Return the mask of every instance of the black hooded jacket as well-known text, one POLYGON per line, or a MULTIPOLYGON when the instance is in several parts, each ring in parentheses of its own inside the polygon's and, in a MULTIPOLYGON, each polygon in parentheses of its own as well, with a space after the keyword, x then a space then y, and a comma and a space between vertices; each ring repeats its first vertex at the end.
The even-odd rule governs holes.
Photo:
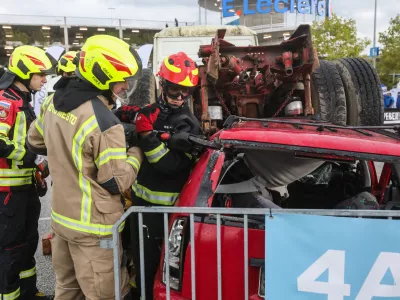
POLYGON ((100 95, 106 96, 104 92, 99 90, 90 84, 83 81, 79 79, 71 79, 62 77, 54 86, 55 91, 56 90, 53 101, 55 109, 62 112, 69 112, 75 109, 84 103, 90 100, 95 98, 100 95))
MULTIPOLYGON (((154 132, 139 140, 139 146, 147 157, 143 161, 140 171, 137 178, 137 184, 133 186, 133 195, 132 200, 135 205, 165 205, 170 206, 175 204, 177 198, 189 176, 194 163, 194 161, 191 155, 175 149, 169 149, 154 132)), ((162 105, 162 99, 158 98, 158 102, 161 106, 161 110, 154 125, 154 130, 165 131, 171 127, 180 132, 188 132, 195 135, 201 134, 199 122, 186 105, 180 109, 173 110, 166 106, 162 105)))

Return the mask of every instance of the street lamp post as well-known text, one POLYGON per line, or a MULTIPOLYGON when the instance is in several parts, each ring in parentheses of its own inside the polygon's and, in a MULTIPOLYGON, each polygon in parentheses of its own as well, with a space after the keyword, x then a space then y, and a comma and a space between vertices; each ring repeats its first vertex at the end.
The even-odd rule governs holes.
POLYGON ((205 25, 207 25, 207 0, 204 1, 205 5, 204 4, 205 11, 205 25))
MULTIPOLYGON (((377 0, 375 0, 375 4, 374 17, 374 29, 373 44, 374 49, 376 46, 376 33, 377 17, 377 0)), ((376 68, 376 57, 374 57, 373 60, 373 67, 376 68)))
POLYGON ((120 19, 118 19, 119 23, 119 29, 118 27, 119 31, 119 38, 122 39, 123 39, 123 35, 122 20, 120 19))
POLYGON ((68 18, 64 17, 64 42, 66 51, 69 51, 69 47, 68 30, 67 19, 68 18))
POLYGON ((201 25, 201 10, 200 1, 199 4, 199 25, 201 25))

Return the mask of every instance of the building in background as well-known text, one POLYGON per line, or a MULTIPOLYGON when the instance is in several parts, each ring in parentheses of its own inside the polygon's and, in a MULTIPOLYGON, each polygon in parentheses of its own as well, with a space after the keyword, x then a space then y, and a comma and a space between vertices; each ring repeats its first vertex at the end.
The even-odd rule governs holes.
MULTIPOLYGON (((72 50, 79 50, 88 37, 98 34, 107 34, 122 38, 127 42, 135 47, 138 47, 144 44, 153 43, 154 34, 158 32, 167 26, 175 26, 174 20, 166 21, 137 20, 123 19, 97 18, 64 17, 56 16, 42 16, 0 15, 0 66, 4 65, 8 62, 8 58, 15 47, 26 44, 37 46, 46 50, 49 46, 59 45, 72 50)), ((178 26, 187 26, 192 25, 195 23, 180 22, 178 26)))
MULTIPOLYGON (((241 12, 245 11, 244 4, 248 5, 245 9, 257 11, 257 2, 269 2, 264 0, 198 0, 199 10, 199 19, 192 22, 179 22, 171 16, 170 21, 154 20, 142 20, 107 18, 74 17, 54 16, 0 15, 0 66, 7 64, 9 56, 15 47, 25 44, 37 46, 46 50, 49 46, 59 45, 71 50, 79 50, 88 37, 98 34, 109 34, 123 39, 135 47, 153 43, 154 34, 167 27, 200 25, 212 25, 207 20, 207 11, 221 12, 220 24, 233 25, 243 25, 255 31, 260 45, 271 45, 278 44, 289 37, 300 24, 310 24, 314 21, 323 19, 324 17, 309 13, 303 14, 296 12, 277 13, 273 11, 266 14, 258 13, 247 15, 241 12), (222 3, 226 1, 233 7, 229 11, 234 15, 229 18, 222 18, 222 3), (204 23, 201 13, 204 9, 204 23)), ((280 9, 285 8, 289 5, 284 2, 305 4, 324 2, 328 4, 333 0, 292 0, 288 1, 282 0, 269 0, 273 7, 276 1, 280 9)), ((331 12, 331 5, 329 4, 329 11, 331 12)))
MULTIPOLYGON (((296 13, 285 12, 287 13, 276 13, 273 8, 277 0, 271 0, 271 12, 263 14, 257 12, 257 2, 261 0, 237 0, 227 1, 232 8, 228 11, 235 14, 235 17, 223 18, 222 12, 224 0, 198 0, 199 7, 205 10, 204 15, 208 11, 221 12, 221 22, 228 25, 238 24, 246 26, 257 32, 258 36, 259 45, 270 45, 279 44, 290 36, 300 24, 312 24, 313 21, 322 21, 326 16, 317 16, 317 8, 312 8, 315 13, 311 15, 309 10, 306 14, 297 13, 297 0, 293 2, 296 13), (243 14, 245 10, 256 12, 256 13, 247 15, 243 14), (243 5, 247 5, 246 9, 243 5)), ((320 0, 316 1, 305 0, 301 0, 300 5, 310 5, 310 3, 318 3, 322 1, 325 7, 328 7, 328 14, 332 12, 331 0, 320 0)), ((290 3, 293 1, 284 1, 280 0, 277 4, 281 10, 286 7, 290 10, 290 3)))

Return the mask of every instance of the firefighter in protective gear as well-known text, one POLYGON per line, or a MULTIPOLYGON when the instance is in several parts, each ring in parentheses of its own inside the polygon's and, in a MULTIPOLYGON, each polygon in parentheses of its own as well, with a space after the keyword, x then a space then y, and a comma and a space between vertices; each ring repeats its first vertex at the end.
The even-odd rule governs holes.
MULTIPOLYGON (((189 109, 188 102, 191 98, 194 87, 198 84, 198 68, 194 61, 181 51, 164 59, 158 74, 163 92, 155 104, 144 107, 138 114, 136 118, 136 130, 139 140, 139 146, 146 155, 136 182, 132 188, 132 204, 138 206, 173 206, 177 199, 191 171, 194 162, 191 154, 168 148, 158 137, 155 131, 165 131, 167 127, 180 132, 187 132, 197 135, 201 134, 199 122, 189 109)), ((144 228, 145 273, 146 291, 140 291, 146 295, 146 299, 153 299, 153 282, 160 260, 163 235, 163 215, 144 214, 144 228)), ((134 245, 134 262, 136 270, 136 280, 132 280, 140 290, 140 268, 137 221, 135 215, 131 221, 134 245)))
POLYGON ((10 57, 8 68, 0 79, 0 235, 0 299, 47 299, 45 295, 39 292, 36 286, 36 263, 34 257, 37 247, 39 238, 38 229, 38 221, 41 209, 41 205, 38 195, 43 196, 48 191, 44 178, 48 176, 47 163, 43 157, 38 156, 26 148, 25 139, 29 125, 37 118, 30 104, 32 99, 31 94, 39 91, 46 82, 46 76, 52 67, 51 62, 43 50, 32 46, 20 46, 14 50, 10 57))
POLYGON ((77 78, 75 72, 76 66, 76 57, 78 52, 74 51, 69 51, 61 56, 58 61, 55 65, 55 71, 58 76, 54 77, 50 79, 47 85, 47 96, 53 94, 57 88, 61 86, 65 86, 69 80, 77 78))
POLYGON ((61 56, 58 62, 56 70, 58 75, 65 77, 76 77, 75 72, 76 66, 74 63, 74 58, 75 60, 78 52, 74 51, 70 51, 61 56))
POLYGON ((49 81, 48 88, 48 95, 53 94, 58 88, 63 87, 67 85, 68 81, 76 78, 76 72, 75 74, 77 56, 78 52, 74 51, 69 51, 60 57, 58 61, 55 69, 58 76, 53 79, 49 81), (51 86, 52 82, 54 84, 51 86))
MULTIPOLYGON (((104 35, 89 37, 78 55, 76 72, 77 78, 66 82, 65 86, 60 86, 53 95, 48 97, 42 105, 40 115, 28 132, 28 146, 36 153, 47 153, 53 184, 53 192, 51 212, 53 236, 51 241, 53 252, 53 266, 56 276, 56 290, 55 299, 71 300, 80 299, 115 299, 114 287, 113 250, 101 248, 102 240, 110 238, 113 225, 124 212, 124 205, 121 201, 121 194, 128 190, 134 182, 142 161, 142 154, 139 148, 126 148, 123 126, 110 110, 117 97, 122 101, 127 101, 142 68, 140 59, 135 50, 125 42, 115 37, 104 35)), ((121 268, 121 289, 125 299, 130 299, 129 279, 126 267, 121 268)))

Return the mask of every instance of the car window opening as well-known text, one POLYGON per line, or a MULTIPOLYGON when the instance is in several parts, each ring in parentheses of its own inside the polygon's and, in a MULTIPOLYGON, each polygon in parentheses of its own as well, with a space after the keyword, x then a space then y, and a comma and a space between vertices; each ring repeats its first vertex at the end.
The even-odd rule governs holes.
POLYGON ((378 200, 371 189, 372 181, 367 161, 349 157, 342 157, 331 155, 316 155, 312 158, 312 154, 302 155, 293 151, 269 150, 250 148, 245 149, 241 148, 228 151, 222 170, 219 183, 216 189, 212 204, 213 207, 256 208, 315 209, 379 209, 378 200))

